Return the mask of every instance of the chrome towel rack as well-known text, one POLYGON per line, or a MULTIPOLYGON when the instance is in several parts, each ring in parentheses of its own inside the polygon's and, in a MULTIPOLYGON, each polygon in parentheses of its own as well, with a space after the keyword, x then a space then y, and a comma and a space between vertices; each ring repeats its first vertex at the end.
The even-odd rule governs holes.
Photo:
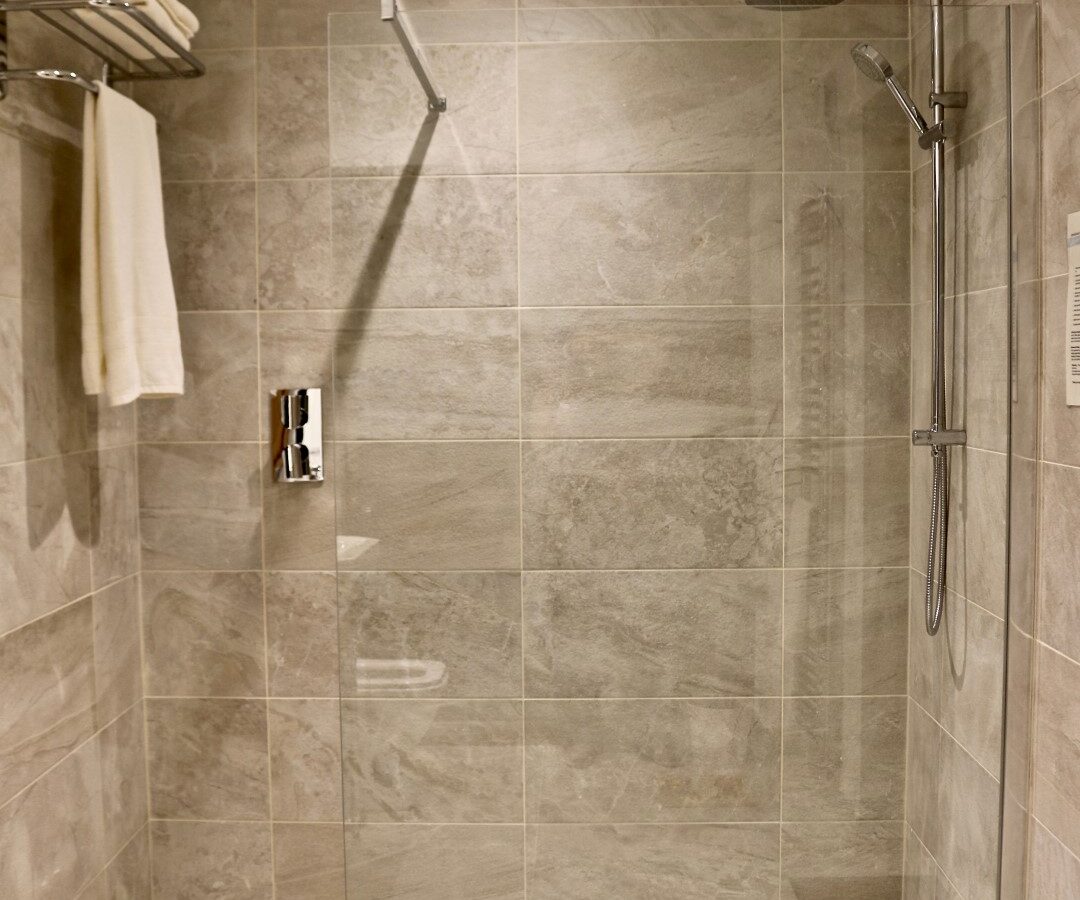
POLYGON ((147 0, 0 0, 0 99, 6 96, 7 82, 19 80, 48 80, 69 83, 91 92, 97 92, 93 82, 78 72, 48 67, 19 69, 8 69, 8 32, 7 17, 9 13, 29 12, 92 52, 106 68, 109 81, 174 79, 199 77, 205 73, 205 66, 199 59, 181 45, 140 8, 147 0), (132 44, 146 51, 146 57, 136 55, 108 35, 124 35, 132 44))
POLYGON ((427 96, 429 110, 439 113, 447 110, 447 98, 437 86, 431 74, 429 65, 413 33, 411 26, 405 13, 395 0, 381 0, 381 19, 391 23, 406 55, 408 61, 420 82, 427 96))

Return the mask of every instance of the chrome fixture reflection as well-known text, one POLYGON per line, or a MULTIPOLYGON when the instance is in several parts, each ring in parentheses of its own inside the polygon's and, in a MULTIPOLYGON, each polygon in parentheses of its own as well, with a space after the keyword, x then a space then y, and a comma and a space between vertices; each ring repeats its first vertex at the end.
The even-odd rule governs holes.
POLYGON ((322 432, 321 390, 317 388, 280 389, 273 399, 274 414, 272 420, 274 428, 273 443, 275 450, 274 472, 276 482, 320 482, 324 480, 322 432))
POLYGON ((932 85, 930 98, 932 121, 928 123, 898 80, 888 60, 869 43, 857 44, 852 51, 853 60, 864 75, 886 85, 918 132, 919 146, 933 152, 934 261, 933 318, 933 361, 932 414, 930 428, 913 431, 913 444, 930 447, 933 460, 925 599, 926 630, 932 636, 939 630, 945 602, 948 544, 949 490, 949 446, 966 444, 966 431, 948 429, 946 400, 945 347, 945 143, 948 136, 945 109, 966 107, 967 93, 945 91, 943 9, 937 2, 932 8, 932 85))
POLYGON ((422 50, 415 37, 408 19, 396 0, 381 0, 381 19, 391 24, 406 56, 407 60, 417 77, 428 99, 428 108, 431 112, 439 113, 447 111, 447 99, 437 86, 430 73, 430 66, 422 50))

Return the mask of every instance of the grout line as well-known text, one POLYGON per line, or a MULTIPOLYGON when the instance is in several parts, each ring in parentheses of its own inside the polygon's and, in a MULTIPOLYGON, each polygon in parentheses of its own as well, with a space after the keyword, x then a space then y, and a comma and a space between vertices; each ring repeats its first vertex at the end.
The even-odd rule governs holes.
POLYGON ((928 711, 918 699, 910 695, 905 698, 922 711, 949 739, 996 784, 1000 784, 1000 773, 996 775, 988 770, 973 754, 964 743, 959 740, 940 720, 928 711))
MULTIPOLYGON (((788 303, 787 238, 787 191, 785 126, 784 53, 782 44, 778 57, 780 96, 780 116, 781 194, 780 213, 781 217, 780 240, 781 297, 784 310, 780 315, 781 349, 780 369, 781 383, 781 468, 780 477, 781 485, 780 525, 781 533, 780 565, 786 568, 787 556, 787 508, 786 504, 787 438, 788 429, 787 416, 787 319, 786 308, 788 303)), ((784 803, 784 753, 785 703, 781 700, 779 704, 779 754, 778 817, 780 821, 777 837, 777 900, 783 900, 784 889, 783 838, 784 803)), ((786 691, 785 655, 786 645, 786 587, 787 579, 785 574, 780 580, 780 692, 786 691)), ((780 25, 782 39, 784 35, 786 15, 782 13, 780 25)))
MULTIPOLYGON (((347 819, 343 820, 285 820, 177 818, 158 818, 151 821, 192 824, 294 825, 371 827, 412 828, 453 827, 473 828, 478 827, 491 827, 514 828, 521 827, 521 822, 514 820, 478 822, 465 820, 453 821, 388 821, 347 819)), ((611 827, 630 826, 679 829, 687 827, 727 827, 736 828, 758 826, 779 826, 783 823, 776 819, 754 820, 704 820, 700 821, 672 820, 668 821, 648 820, 599 820, 590 820, 529 822, 528 828, 552 828, 611 827)), ((844 824, 887 824, 902 825, 903 821, 896 818, 836 820, 824 819, 803 819, 786 824, 825 824, 829 825, 844 824)))
MULTIPOLYGON (((657 574, 700 573, 750 574, 795 572, 906 571, 912 568, 908 565, 883 565, 879 566, 840 566, 810 567, 804 566, 728 568, 707 567, 695 568, 678 567, 664 568, 563 568, 556 569, 513 567, 498 569, 422 569, 407 567, 400 567, 389 569, 344 569, 339 573, 346 578, 351 576, 360 577, 379 575, 398 575, 403 573, 419 575, 503 574, 507 575, 520 574, 524 575, 541 574, 569 575, 582 574, 653 573, 657 574)), ((206 575, 239 574, 260 574, 264 570, 250 569, 148 569, 143 571, 142 575, 168 575, 188 573, 206 575)), ((333 570, 269 569, 264 574, 303 575, 327 575, 334 574, 333 570)))
MULTIPOLYGON (((910 434, 856 435, 776 435, 759 436, 658 436, 636 437, 527 437, 519 439, 512 437, 476 438, 399 438, 339 439, 326 442, 346 447, 361 447, 377 445, 420 445, 481 444, 490 445, 593 443, 621 444, 626 443, 693 442, 731 443, 798 441, 910 441, 910 434)), ((159 448, 182 447, 263 446, 268 442, 260 440, 239 440, 235 441, 161 441, 145 442, 143 446, 159 448)), ((1003 451, 979 450, 983 452, 1004 455, 1003 451)))
POLYGON ((322 696, 276 696, 264 697, 257 695, 151 695, 144 698, 149 701, 241 701, 255 703, 265 700, 277 702, 297 702, 340 699, 344 703, 376 702, 403 703, 425 702, 445 704, 464 703, 602 703, 645 702, 737 702, 795 700, 815 701, 907 699, 908 694, 820 694, 698 695, 599 697, 494 695, 467 697, 439 695, 423 696, 409 696, 345 695, 340 697, 322 696))

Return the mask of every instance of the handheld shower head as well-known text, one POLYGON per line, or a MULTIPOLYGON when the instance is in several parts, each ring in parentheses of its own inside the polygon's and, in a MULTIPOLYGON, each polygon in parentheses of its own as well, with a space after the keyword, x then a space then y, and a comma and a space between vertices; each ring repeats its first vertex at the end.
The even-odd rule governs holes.
POLYGON ((861 72, 872 80, 884 83, 903 110, 920 136, 920 145, 924 144, 922 139, 930 132, 929 126, 906 90, 896 77, 893 69, 887 58, 869 43, 860 43, 851 50, 853 60, 861 72))

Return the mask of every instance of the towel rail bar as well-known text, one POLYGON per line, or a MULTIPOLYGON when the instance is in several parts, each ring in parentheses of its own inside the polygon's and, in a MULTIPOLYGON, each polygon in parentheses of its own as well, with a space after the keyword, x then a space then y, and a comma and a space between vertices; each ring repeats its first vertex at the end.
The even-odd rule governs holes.
POLYGON ((116 81, 197 78, 205 73, 205 65, 143 10, 147 0, 0 0, 0 99, 5 98, 8 81, 42 79, 73 84, 88 90, 94 87, 92 82, 77 72, 52 67, 11 69, 7 66, 8 44, 7 13, 30 12, 75 42, 91 51, 108 69, 111 79, 116 81), (132 47, 126 48, 119 42, 125 39, 132 47))

